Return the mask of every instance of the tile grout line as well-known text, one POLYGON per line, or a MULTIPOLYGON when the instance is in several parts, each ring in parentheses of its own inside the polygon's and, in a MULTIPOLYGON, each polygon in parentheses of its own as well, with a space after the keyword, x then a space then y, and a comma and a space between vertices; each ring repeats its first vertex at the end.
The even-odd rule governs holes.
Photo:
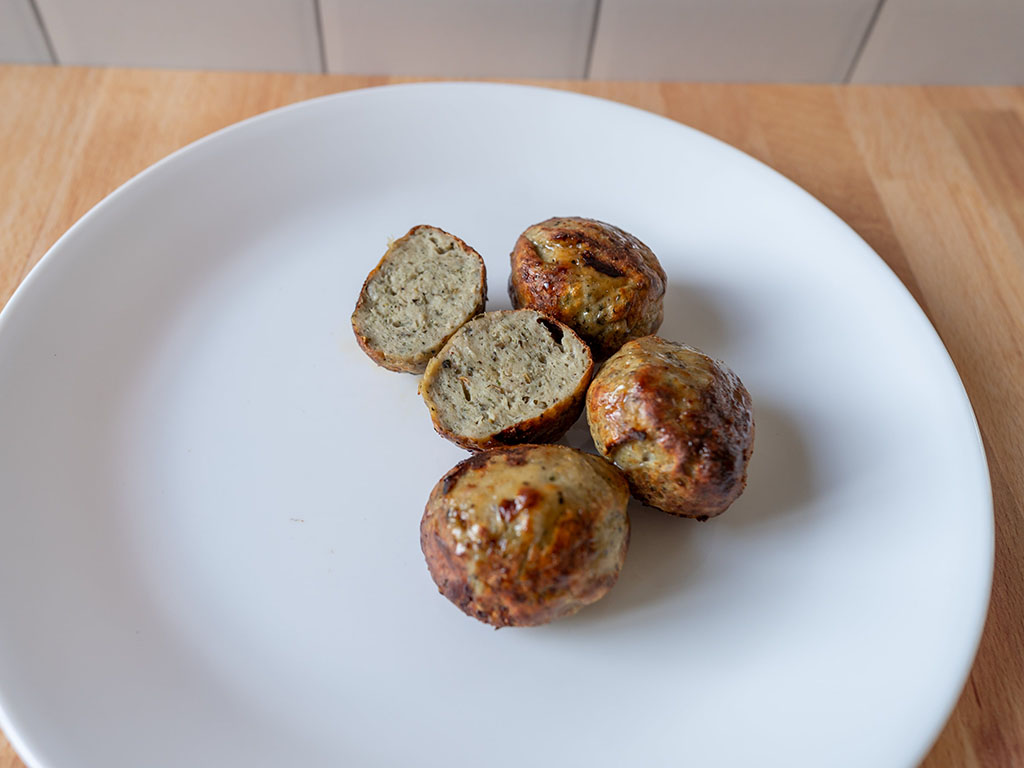
POLYGON ((49 55, 51 59, 52 64, 57 65, 61 63, 58 57, 49 32, 45 23, 38 5, 38 0, 29 0, 29 4, 35 19, 40 29, 42 35, 49 55))
POLYGON ((319 55, 320 69, 322 74, 328 74, 325 40, 321 0, 313 0, 314 9, 316 24, 316 28, 319 50, 319 55))
POLYGON ((595 0, 594 12, 587 49, 583 77, 586 81, 591 78, 591 71, 598 27, 602 4, 602 0, 595 0))
POLYGON ((864 32, 851 60, 850 64, 842 80, 842 84, 849 84, 863 54, 869 39, 872 35, 878 19, 887 0, 879 0, 865 28, 864 32))

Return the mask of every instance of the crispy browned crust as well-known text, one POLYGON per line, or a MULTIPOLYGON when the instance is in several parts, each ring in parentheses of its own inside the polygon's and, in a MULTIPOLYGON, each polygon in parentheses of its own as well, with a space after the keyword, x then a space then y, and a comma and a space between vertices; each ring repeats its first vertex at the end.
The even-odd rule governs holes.
MULTIPOLYGON (((474 452, 526 443, 549 443, 559 440, 577 420, 583 411, 586 395, 594 371, 594 359, 589 347, 584 343, 588 358, 588 365, 575 390, 567 397, 553 404, 537 417, 519 422, 499 432, 483 438, 474 438, 455 433, 442 424, 437 410, 429 393, 431 384, 440 371, 444 356, 444 348, 427 365, 419 389, 430 412, 433 426, 438 434, 463 448, 474 452)), ((552 320, 565 333, 580 338, 570 327, 552 320)))
MULTIPOLYGON (((476 257, 481 267, 481 280, 478 294, 479 300, 473 311, 467 316, 466 321, 483 312, 486 304, 487 296, 486 266, 478 252, 458 237, 436 227, 428 225, 417 225, 412 228, 402 237, 390 244, 385 254, 364 281, 355 307, 351 316, 353 331, 360 348, 377 364, 392 371, 418 374, 423 372, 434 353, 422 355, 415 358, 397 357, 389 357, 381 350, 374 347, 358 325, 357 316, 365 301, 368 285, 378 273, 394 249, 422 229, 428 229, 441 232, 456 241, 462 249, 476 257)), ((450 338, 450 334, 439 347, 450 338)))
POLYGON ((754 426, 751 397, 739 378, 726 366, 691 347, 649 336, 628 343, 609 360, 594 379, 587 396, 587 418, 597 450, 625 471, 634 495, 644 502, 673 514, 705 520, 724 512, 745 488, 747 469, 753 448, 754 426))
POLYGON ((530 227, 519 237, 511 255, 509 294, 514 307, 537 309, 572 327, 593 349, 595 357, 602 359, 613 353, 626 341, 656 332, 662 323, 666 275, 654 254, 636 237, 614 226, 595 220, 577 217, 550 219, 530 227))
POLYGON ((629 542, 628 486, 620 472, 607 461, 566 447, 529 445, 491 451, 471 456, 448 472, 433 488, 420 525, 420 543, 431 575, 441 593, 468 615, 495 627, 540 625, 573 613, 605 595, 616 582, 629 542), (569 488, 561 478, 570 474, 573 484, 569 488))

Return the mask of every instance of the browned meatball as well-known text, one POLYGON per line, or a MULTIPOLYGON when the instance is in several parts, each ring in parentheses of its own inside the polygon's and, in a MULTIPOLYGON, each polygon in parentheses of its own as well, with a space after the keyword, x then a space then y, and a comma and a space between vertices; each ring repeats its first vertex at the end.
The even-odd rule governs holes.
POLYGON ((591 219, 572 217, 550 219, 530 227, 520 236, 511 255, 510 296, 514 307, 539 310, 570 326, 589 344, 598 359, 613 353, 626 341, 656 332, 662 321, 666 274, 650 249, 634 236, 614 226, 591 219))
POLYGON ((634 495, 642 501, 670 513, 704 520, 724 512, 743 491, 753 446, 754 425, 750 395, 738 377, 728 367, 691 347, 649 336, 627 343, 608 360, 588 390, 586 411, 591 433, 599 452, 625 471, 634 495))
POLYGON ((616 582, 627 550, 629 536, 628 485, 620 472, 604 459, 559 445, 527 445, 478 453, 450 470, 433 488, 420 525, 421 546, 431 574, 441 593, 467 614, 496 627, 540 625, 571 614, 604 596, 616 582))

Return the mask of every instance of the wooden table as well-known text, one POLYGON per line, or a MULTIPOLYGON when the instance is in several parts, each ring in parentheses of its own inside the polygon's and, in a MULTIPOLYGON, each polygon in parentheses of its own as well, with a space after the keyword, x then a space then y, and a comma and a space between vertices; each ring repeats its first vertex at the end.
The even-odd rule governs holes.
MULTIPOLYGON (((927 767, 1024 766, 1024 88, 951 88, 619 83, 560 81, 541 84, 598 95, 666 115, 734 144, 796 181, 844 218, 890 265, 929 315, 954 360, 973 403, 988 452, 996 511, 996 571, 988 622, 974 669, 953 715, 925 763, 927 767)), ((93 205, 128 178, 184 144, 251 115, 313 96, 395 81, 387 78, 307 75, 177 72, 0 66, 0 307, 54 241, 93 205)), ((0 735, 0 768, 23 765, 0 735)))

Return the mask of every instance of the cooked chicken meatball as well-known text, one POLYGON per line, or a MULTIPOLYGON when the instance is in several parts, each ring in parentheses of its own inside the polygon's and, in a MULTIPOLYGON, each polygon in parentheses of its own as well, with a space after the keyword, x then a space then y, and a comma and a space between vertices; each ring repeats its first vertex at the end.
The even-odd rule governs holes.
POLYGON ((367 355, 380 366, 396 371, 423 373, 428 362, 461 326, 483 311, 486 301, 486 271, 484 262, 478 253, 459 238, 435 227, 421 225, 412 228, 406 235, 390 244, 384 256, 368 276, 361 290, 351 321, 357 342, 367 355))
POLYGON ((634 495, 645 503, 670 513, 704 520, 723 513, 742 492, 753 447, 754 423, 750 395, 740 380, 728 367, 694 348, 650 335, 627 343, 607 361, 588 389, 586 414, 597 450, 625 471, 634 495))
POLYGON ((551 442, 560 438, 580 418, 594 363, 589 348, 570 328, 530 309, 483 313, 461 327, 428 364, 419 389, 438 433, 462 447, 474 451, 514 444, 551 442))
POLYGON ((559 445, 527 445, 481 452, 455 466, 437 484, 430 495, 420 526, 421 545, 430 572, 441 593, 469 616, 496 627, 540 625, 569 615, 604 596, 616 582, 625 557, 629 539, 628 486, 620 471, 602 458, 559 445))
POLYGON ((595 357, 602 359, 614 353, 624 342, 656 332, 662 322, 666 275, 655 255, 636 237, 612 225, 586 218, 551 218, 530 227, 520 236, 511 255, 510 296, 514 307, 537 309, 572 327, 591 347, 595 357))

